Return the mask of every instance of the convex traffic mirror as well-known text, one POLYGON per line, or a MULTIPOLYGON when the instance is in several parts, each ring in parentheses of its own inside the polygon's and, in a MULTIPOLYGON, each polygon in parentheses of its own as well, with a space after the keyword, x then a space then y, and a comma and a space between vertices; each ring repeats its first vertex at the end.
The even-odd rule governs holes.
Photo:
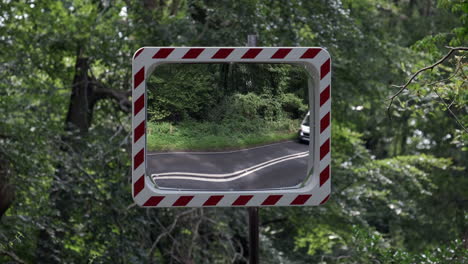
POLYGON ((198 48, 146 47, 135 52, 133 64, 133 196, 138 205, 152 207, 189 206, 194 207, 204 206, 317 205, 327 200, 330 190, 330 96, 331 61, 327 52, 319 48, 198 48))

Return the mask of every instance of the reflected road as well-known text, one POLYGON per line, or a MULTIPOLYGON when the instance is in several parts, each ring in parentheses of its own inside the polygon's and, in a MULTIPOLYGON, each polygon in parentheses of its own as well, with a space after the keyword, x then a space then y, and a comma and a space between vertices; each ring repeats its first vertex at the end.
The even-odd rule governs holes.
POLYGON ((293 141, 288 141, 240 150, 217 152, 148 152, 147 157, 147 171, 159 188, 203 190, 245 190, 294 187, 300 184, 306 176, 309 146, 293 141))

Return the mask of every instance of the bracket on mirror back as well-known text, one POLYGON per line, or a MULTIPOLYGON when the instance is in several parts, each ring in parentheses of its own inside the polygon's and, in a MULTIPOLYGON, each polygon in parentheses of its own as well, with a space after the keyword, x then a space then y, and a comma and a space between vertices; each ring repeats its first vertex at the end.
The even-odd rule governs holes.
POLYGON ((134 201, 141 207, 208 207, 255 206, 294 206, 317 205, 325 203, 329 197, 331 188, 330 171, 331 154, 330 150, 331 120, 331 62, 329 54, 324 48, 315 47, 167 47, 143 47, 135 52, 132 64, 133 87, 132 94, 132 128, 133 132, 132 149, 132 192, 134 201), (295 188, 264 189, 254 190, 187 190, 158 188, 147 174, 146 139, 146 125, 147 121, 146 104, 146 79, 158 65, 173 63, 231 63, 283 63, 303 65, 310 76, 309 80, 310 130, 309 161, 308 176, 302 185, 295 188))

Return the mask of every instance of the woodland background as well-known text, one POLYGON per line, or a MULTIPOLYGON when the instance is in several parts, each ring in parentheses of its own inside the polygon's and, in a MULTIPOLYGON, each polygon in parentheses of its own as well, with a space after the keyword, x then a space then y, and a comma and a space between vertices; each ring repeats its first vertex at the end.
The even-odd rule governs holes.
POLYGON ((302 66, 277 63, 271 64, 221 63, 209 64, 166 64, 158 66, 147 81, 147 151, 169 151, 224 150, 246 148, 286 140, 297 140, 300 125, 308 111, 308 84, 309 74, 302 66))
MULTIPOLYGON (((468 3, 463 0, 363 0, 277 1, 259 0, 219 1, 183 0, 34 0, 1 0, 0 8, 0 263, 246 263, 248 258, 246 212, 244 208, 173 209, 140 209, 132 203, 130 183, 130 120, 131 61, 133 53, 142 46, 245 46, 247 34, 257 33, 260 46, 321 46, 327 48, 333 59, 332 192, 330 201, 321 207, 261 208, 261 263, 468 263, 468 193, 467 152, 468 100, 466 47, 468 43, 468 3), (402 87, 414 73, 444 57, 450 51, 450 55, 438 65, 419 74, 409 86, 402 87)), ((231 90, 261 105, 273 97, 259 97, 256 92, 266 86, 244 86, 241 81, 231 90)), ((205 103, 203 80, 198 80, 192 88, 200 91, 195 98, 180 98, 180 113, 187 112, 186 104, 193 102, 205 103)), ((159 116, 165 122, 181 122, 197 116, 189 112, 178 116, 159 116)), ((253 114, 262 119, 267 118, 261 107, 254 111, 240 108, 240 112, 253 114)))

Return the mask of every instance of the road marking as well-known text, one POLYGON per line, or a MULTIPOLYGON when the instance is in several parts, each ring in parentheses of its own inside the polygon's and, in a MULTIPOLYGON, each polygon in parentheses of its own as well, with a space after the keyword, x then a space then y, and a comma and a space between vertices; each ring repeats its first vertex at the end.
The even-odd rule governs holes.
POLYGON ((276 164, 290 160, 295 159, 306 157, 308 156, 308 150, 307 152, 303 152, 285 156, 268 161, 237 172, 226 174, 203 174, 183 172, 164 173, 158 174, 152 174, 153 180, 168 179, 180 179, 200 181, 219 182, 226 182, 235 180, 246 176, 252 173, 276 164), (223 176, 225 175, 232 175, 230 176, 223 176), (167 176, 169 175, 175 175, 173 176, 167 176), (235 176, 237 174, 241 175, 235 176), (164 175, 165 176, 159 176, 164 175))
POLYGON ((163 155, 174 154, 200 154, 204 155, 217 154, 224 154, 240 152, 250 150, 262 148, 276 145, 281 144, 289 143, 292 142, 296 142, 292 140, 288 140, 290 141, 287 141, 276 143, 249 148, 237 150, 220 152, 192 152, 188 151, 184 152, 169 152, 151 153, 147 153, 147 156, 163 155))
POLYGON ((224 177, 222 178, 227 177, 234 176, 241 173, 249 171, 258 167, 260 167, 276 161, 284 159, 295 156, 302 155, 303 155, 309 152, 308 151, 304 152, 296 153, 277 158, 258 164, 255 165, 248 168, 237 171, 231 173, 221 174, 212 174, 202 173, 180 172, 176 172, 156 173, 151 175, 155 177, 164 176, 172 176, 170 175, 179 176, 190 176, 211 177, 224 177))

